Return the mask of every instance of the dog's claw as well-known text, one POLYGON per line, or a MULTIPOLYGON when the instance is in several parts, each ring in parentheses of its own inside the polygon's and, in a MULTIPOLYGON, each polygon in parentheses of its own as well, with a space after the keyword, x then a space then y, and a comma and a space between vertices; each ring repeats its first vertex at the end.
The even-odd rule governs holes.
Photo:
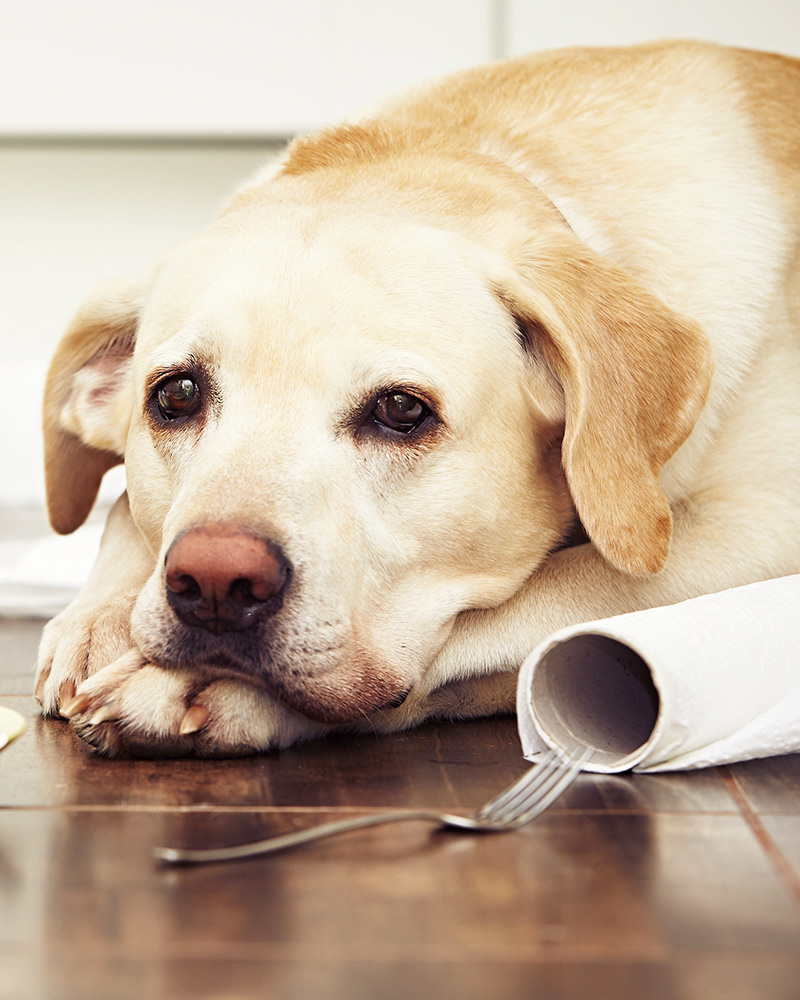
POLYGON ((35 699, 41 704, 43 703, 45 688, 51 673, 50 668, 42 671, 36 683, 34 695, 35 699))
POLYGON ((114 721, 118 719, 120 714, 118 708, 113 704, 109 703, 100 707, 92 716, 89 722, 89 726, 95 726, 105 722, 114 721))
POLYGON ((179 734, 183 736, 190 735, 199 731, 207 725, 210 718, 210 712, 204 707, 200 705, 193 705, 186 712, 181 722, 179 729, 179 734))
POLYGON ((86 711, 92 701, 88 694, 81 694, 72 697, 65 701, 62 700, 60 711, 61 716, 65 718, 70 719, 86 711))
POLYGON ((68 679, 61 683, 59 690, 59 703, 62 707, 74 700, 76 692, 76 686, 74 680, 68 679))

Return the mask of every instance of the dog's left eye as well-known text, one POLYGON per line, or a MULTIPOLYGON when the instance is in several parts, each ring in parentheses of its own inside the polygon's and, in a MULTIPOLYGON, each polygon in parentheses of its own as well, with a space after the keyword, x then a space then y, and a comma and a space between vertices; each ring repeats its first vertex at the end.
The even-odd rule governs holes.
POLYGON ((431 411, 423 401, 409 393, 401 391, 392 391, 378 396, 372 411, 373 418, 379 423, 395 431, 409 433, 421 425, 431 411))
POLYGON ((160 415, 166 420, 172 420, 195 413, 200 406, 200 388, 195 380, 185 375, 178 375, 170 378, 161 384, 156 391, 156 401, 160 415))

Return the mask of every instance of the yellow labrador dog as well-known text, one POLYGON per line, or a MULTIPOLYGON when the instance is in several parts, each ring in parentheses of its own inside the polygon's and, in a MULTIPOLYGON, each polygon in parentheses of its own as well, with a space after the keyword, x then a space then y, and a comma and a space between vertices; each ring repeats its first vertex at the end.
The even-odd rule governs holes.
POLYGON ((143 280, 103 285, 84 305, 55 353, 46 393, 45 430, 50 516, 56 531, 71 532, 88 516, 104 471, 125 460, 129 493, 113 508, 96 567, 80 597, 45 630, 36 691, 46 714, 70 717, 83 737, 104 753, 231 755, 280 747, 339 728, 391 731, 434 717, 468 717, 510 710, 520 661, 549 632, 568 623, 664 604, 800 569, 800 63, 787 58, 689 43, 666 43, 626 49, 564 51, 504 62, 457 75, 388 103, 373 117, 298 139, 279 164, 237 192, 208 231, 175 249, 143 280))

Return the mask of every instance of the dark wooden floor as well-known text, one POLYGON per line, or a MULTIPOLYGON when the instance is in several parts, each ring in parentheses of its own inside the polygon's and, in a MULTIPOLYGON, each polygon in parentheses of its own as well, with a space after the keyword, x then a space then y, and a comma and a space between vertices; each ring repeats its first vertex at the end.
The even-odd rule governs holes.
POLYGON ((403 997, 652 1000, 798 1000, 800 996, 800 755, 675 776, 582 777, 551 811, 521 832, 484 837, 439 833, 417 823, 368 830, 280 856, 192 869, 160 869, 149 857, 154 845, 213 845, 259 837, 363 810, 419 805, 469 811, 523 770, 513 719, 431 726, 396 736, 336 738, 269 756, 236 761, 107 761, 93 756, 61 722, 39 720, 29 693, 38 626, 32 623, 0 622, 0 702, 28 715, 29 730, 0 754, 0 999, 5 1000, 145 1000, 155 998, 380 1000, 403 997))

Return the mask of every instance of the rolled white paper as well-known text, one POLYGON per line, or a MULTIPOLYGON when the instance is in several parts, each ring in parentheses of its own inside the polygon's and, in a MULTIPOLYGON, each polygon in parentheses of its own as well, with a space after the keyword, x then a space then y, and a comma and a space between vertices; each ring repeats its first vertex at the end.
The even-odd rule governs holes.
POLYGON ((609 773, 630 770, 649 772, 697 768, 800 751, 800 575, 742 587, 669 606, 568 627, 549 636, 523 663, 517 691, 518 727, 526 758, 549 746, 568 751, 591 746, 595 751, 585 770, 609 773))

